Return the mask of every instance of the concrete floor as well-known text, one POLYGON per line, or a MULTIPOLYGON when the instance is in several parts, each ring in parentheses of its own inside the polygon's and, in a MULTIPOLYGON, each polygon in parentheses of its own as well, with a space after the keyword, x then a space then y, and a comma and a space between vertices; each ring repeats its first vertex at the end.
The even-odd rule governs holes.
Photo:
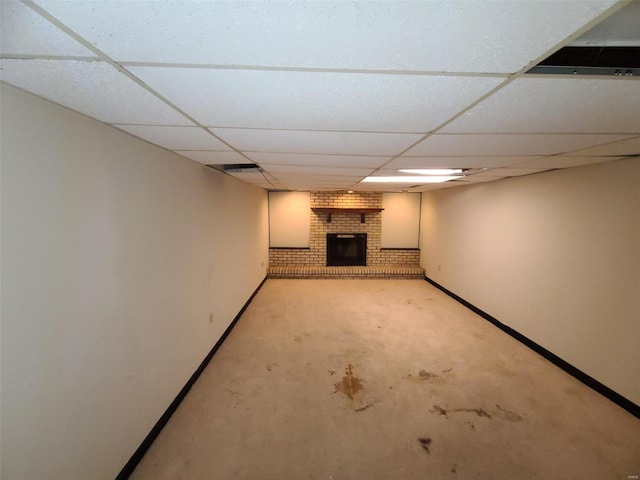
POLYGON ((301 280, 269 279, 132 475, 131 479, 279 479, 545 479, 628 479, 640 474, 640 421, 422 280, 301 280))

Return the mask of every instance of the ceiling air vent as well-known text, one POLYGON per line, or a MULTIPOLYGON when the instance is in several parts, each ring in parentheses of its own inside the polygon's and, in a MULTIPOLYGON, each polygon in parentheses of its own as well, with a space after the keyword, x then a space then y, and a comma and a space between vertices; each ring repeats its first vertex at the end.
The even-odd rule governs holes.
POLYGON ((527 72, 531 74, 552 74, 601 75, 626 76, 640 76, 640 47, 606 47, 568 46, 561 49, 527 72))
POLYGON ((588 31, 528 71, 529 74, 590 75, 631 76, 640 77, 640 0, 634 0, 608 17, 588 31))
POLYGON ((228 173, 259 173, 263 170, 257 165, 252 163, 247 163, 243 164, 220 164, 216 165, 212 164, 207 166, 214 169, 222 171, 228 173))

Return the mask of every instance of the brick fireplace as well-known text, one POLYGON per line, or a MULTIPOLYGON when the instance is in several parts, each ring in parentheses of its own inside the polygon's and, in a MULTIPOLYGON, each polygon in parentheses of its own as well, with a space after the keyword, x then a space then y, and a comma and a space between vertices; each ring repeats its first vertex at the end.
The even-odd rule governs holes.
POLYGON ((382 192, 311 192, 310 197, 310 248, 270 248, 269 255, 271 276, 395 276, 394 272, 400 276, 425 276, 419 266, 420 252, 418 248, 392 249, 381 248, 382 210, 382 192), (327 234, 359 234, 366 233, 366 267, 327 267, 327 234))

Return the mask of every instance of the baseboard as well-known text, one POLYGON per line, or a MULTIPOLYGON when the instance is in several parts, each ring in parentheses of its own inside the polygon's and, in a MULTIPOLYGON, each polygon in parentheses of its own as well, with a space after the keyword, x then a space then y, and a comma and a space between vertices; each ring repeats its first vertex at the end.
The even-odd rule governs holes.
POLYGON ((537 353, 594 390, 618 405, 636 417, 640 419, 640 406, 616 392, 592 377, 585 373, 535 342, 512 328, 502 323, 492 316, 473 305, 428 277, 424 276, 426 281, 457 301, 537 353))
POLYGON ((115 480, 125 480, 129 478, 145 454, 178 407, 205 368, 206 368, 213 356, 223 343, 238 321, 255 296, 262 287, 268 278, 266 276, 244 305, 219 339, 187 382, 160 418, 132 456, 117 476, 115 480))

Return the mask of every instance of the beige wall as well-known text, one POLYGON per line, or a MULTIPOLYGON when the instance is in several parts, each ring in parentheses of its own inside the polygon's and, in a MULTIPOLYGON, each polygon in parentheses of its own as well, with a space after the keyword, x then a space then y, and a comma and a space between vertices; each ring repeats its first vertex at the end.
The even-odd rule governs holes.
POLYGON ((352 232, 367 233, 367 265, 417 265, 419 257, 418 246, 420 214, 420 193, 343 192, 269 192, 269 199, 270 249, 270 265, 326 265, 326 233, 348 233, 352 232), (327 223, 327 214, 311 211, 315 207, 351 209, 366 208, 384 208, 383 212, 367 213, 365 219, 365 223, 361 223, 360 214, 340 212, 333 213, 331 223, 327 223))
POLYGON ((1 92, 2 134, 2 249, 1 288, 2 316, 2 479, 11 480, 40 478, 74 480, 114 478, 265 276, 268 256, 267 192, 138 140, 117 130, 3 84, 1 92))
POLYGON ((418 248, 419 244, 420 210, 421 193, 383 193, 382 198, 382 215, 381 248, 418 248))
POLYGON ((640 159, 631 159, 545 173, 473 186, 439 190, 423 194, 421 234, 422 264, 430 278, 536 342, 632 401, 640 404, 640 350, 638 346, 640 325, 640 159))
POLYGON ((270 247, 287 247, 308 248, 310 244, 310 192, 269 192, 269 225, 270 247))

